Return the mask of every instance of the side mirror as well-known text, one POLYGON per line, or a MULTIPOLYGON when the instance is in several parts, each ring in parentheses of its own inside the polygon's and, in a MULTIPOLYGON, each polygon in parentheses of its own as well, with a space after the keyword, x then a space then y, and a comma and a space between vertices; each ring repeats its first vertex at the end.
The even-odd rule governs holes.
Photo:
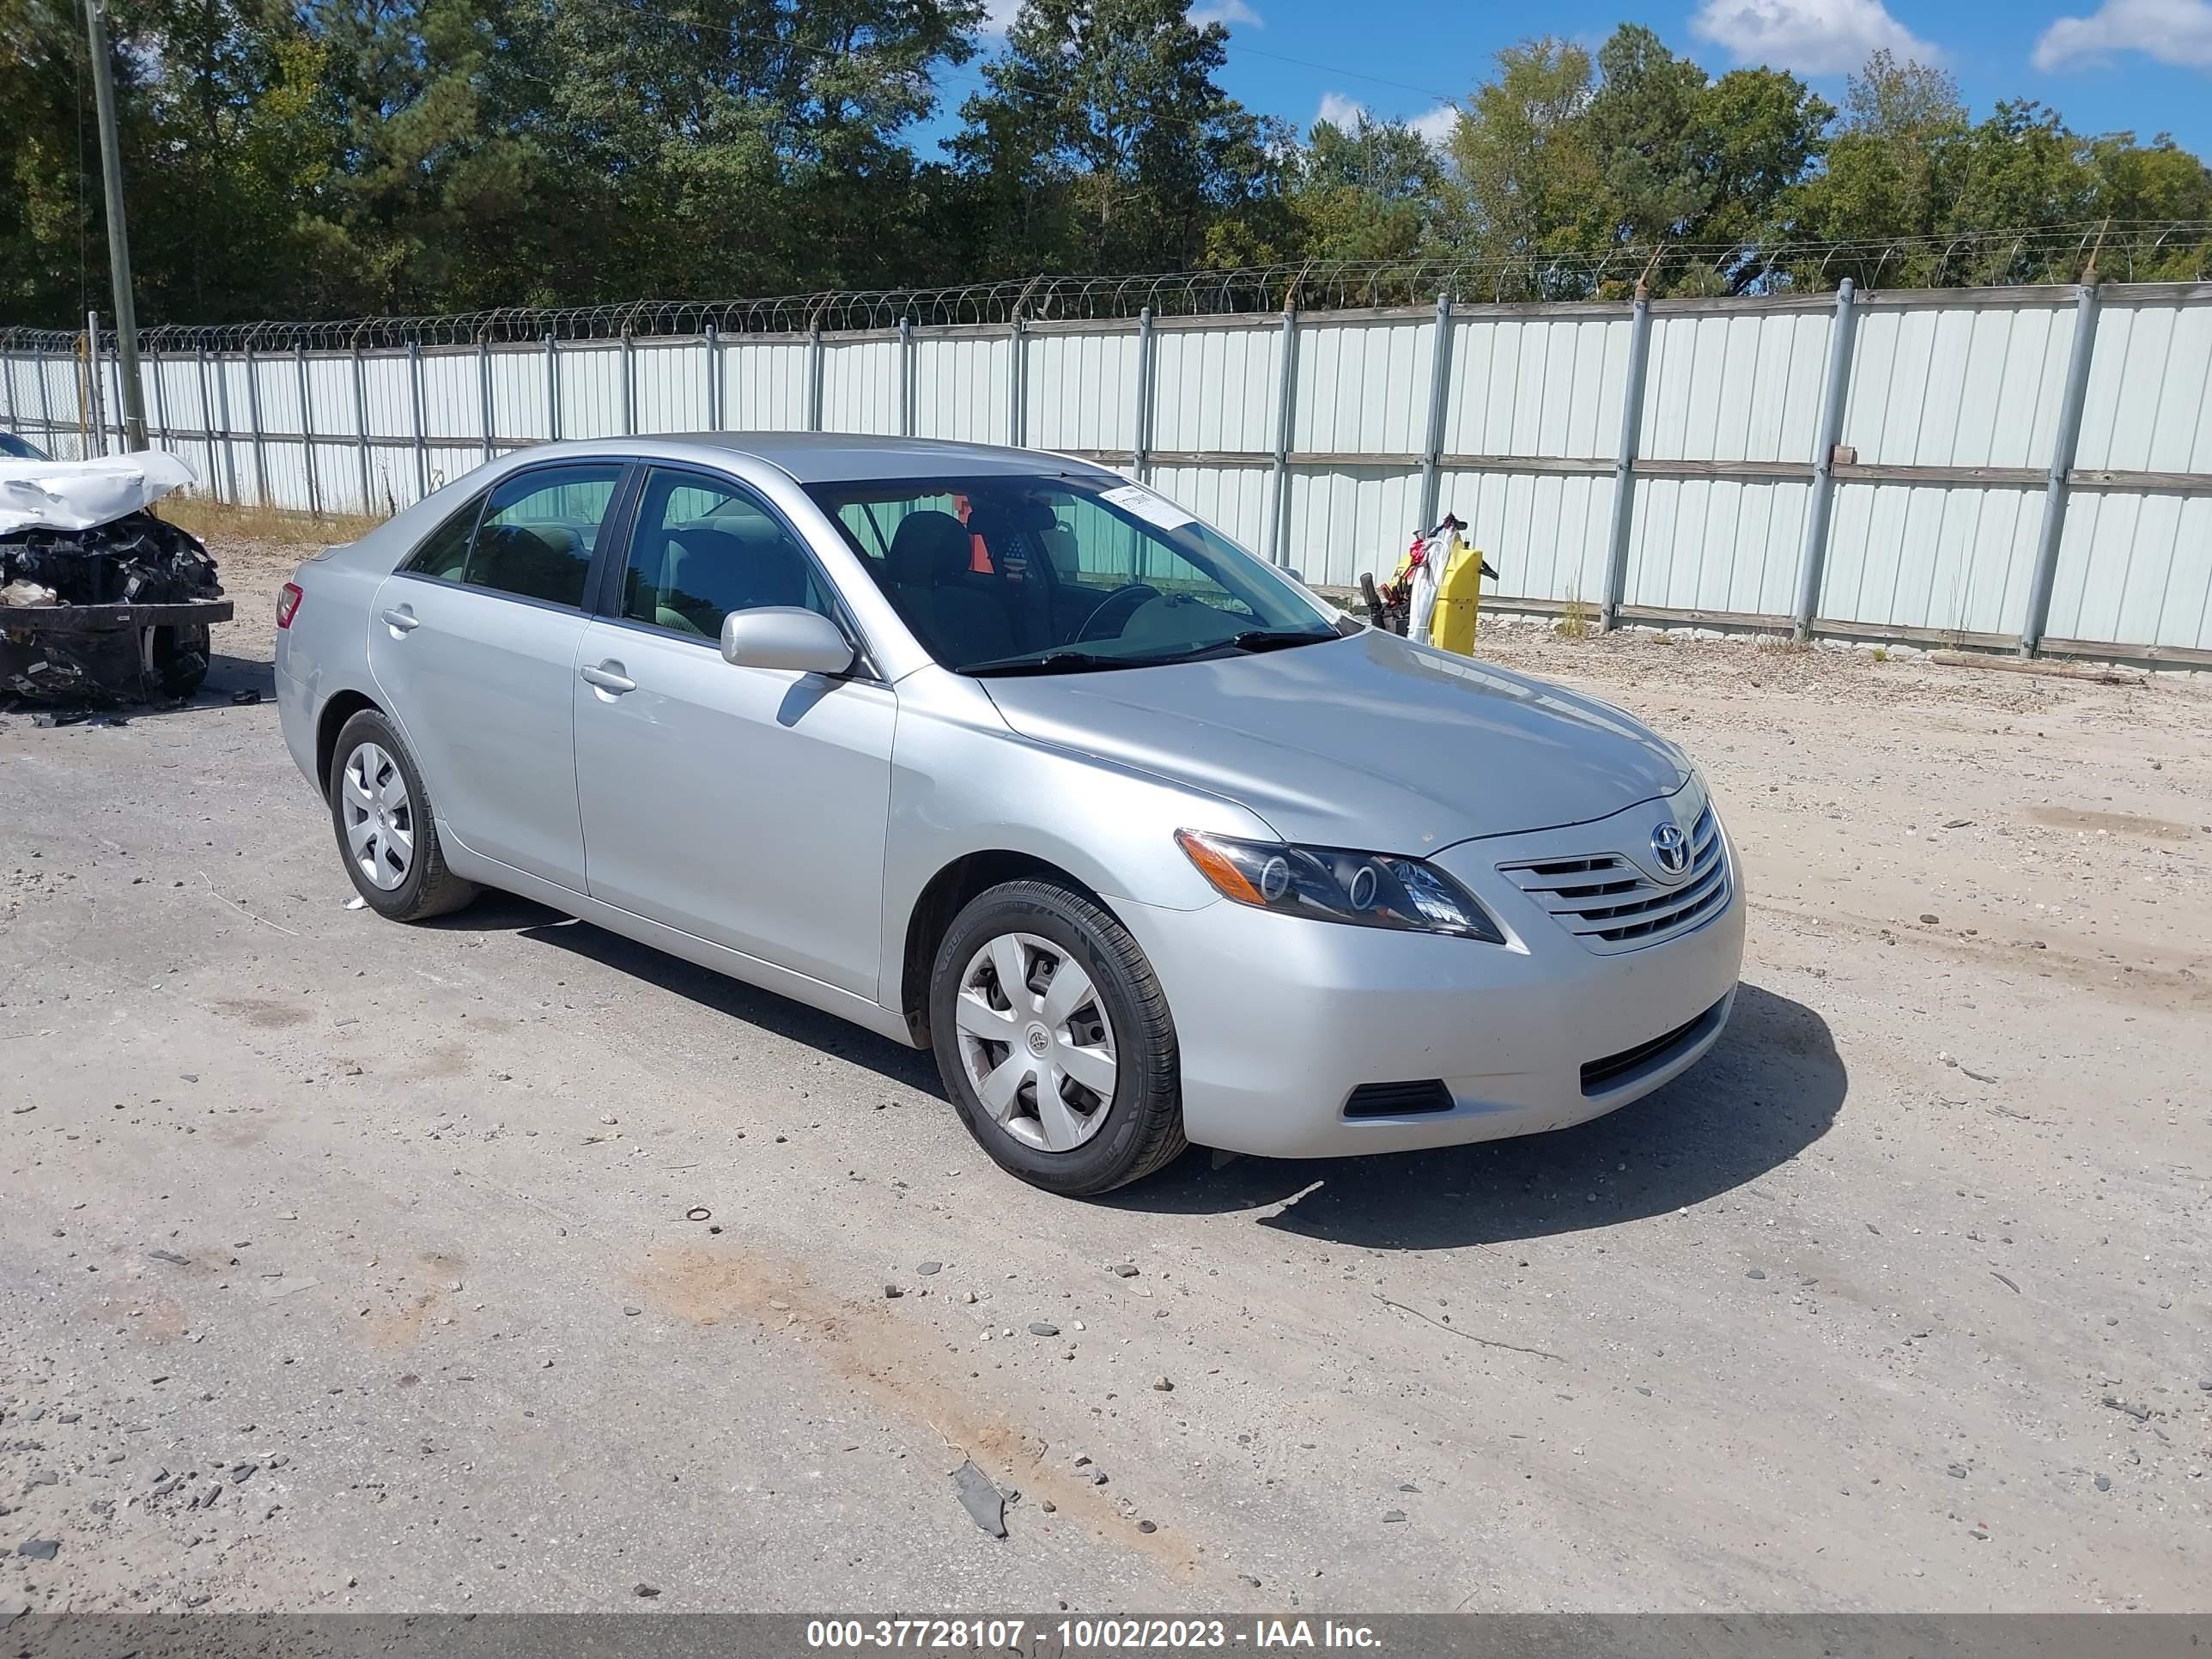
POLYGON ((720 641, 721 655, 732 665, 830 676, 842 675, 851 670, 855 654, 853 646, 835 622, 814 611, 797 607, 767 607, 729 612, 724 618, 720 641))
POLYGON ((1302 570, 1294 567, 1284 567, 1284 574, 1295 582, 1304 586, 1305 580, 1302 570))

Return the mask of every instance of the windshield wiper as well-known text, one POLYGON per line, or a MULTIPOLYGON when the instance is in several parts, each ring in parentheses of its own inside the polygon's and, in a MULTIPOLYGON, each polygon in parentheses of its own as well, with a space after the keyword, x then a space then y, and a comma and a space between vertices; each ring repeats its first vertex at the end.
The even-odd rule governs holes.
POLYGON ((1040 657, 1024 656, 992 659, 963 667, 959 672, 972 677, 996 677, 1085 672, 1132 666, 1132 659, 1070 649, 1054 649, 1040 657))
POLYGON ((1239 633, 1225 642, 1249 652, 1279 649, 1316 643, 1340 637, 1333 629, 1320 632, 1301 629, 1257 629, 1239 633))

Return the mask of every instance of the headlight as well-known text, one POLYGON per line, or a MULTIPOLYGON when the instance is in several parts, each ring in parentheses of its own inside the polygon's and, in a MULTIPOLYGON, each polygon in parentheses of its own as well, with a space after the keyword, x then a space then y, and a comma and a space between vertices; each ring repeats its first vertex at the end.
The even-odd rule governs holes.
POLYGON ((1240 903, 1289 915, 1374 927, 1442 933, 1504 944, 1503 933, 1472 896, 1443 872, 1419 860, 1340 849, 1259 842, 1181 830, 1176 841, 1197 868, 1222 895, 1240 903))

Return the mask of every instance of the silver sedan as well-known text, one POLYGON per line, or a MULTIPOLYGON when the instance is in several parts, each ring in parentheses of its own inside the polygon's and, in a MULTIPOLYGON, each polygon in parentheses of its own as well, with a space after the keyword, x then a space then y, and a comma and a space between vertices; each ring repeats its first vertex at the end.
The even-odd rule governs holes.
POLYGON ((366 535, 303 563, 279 599, 276 684, 288 745, 328 805, 344 868, 371 908, 400 921, 453 910, 485 887, 512 891, 934 1053, 952 1105, 1006 1170, 1061 1194, 1097 1194, 1158 1170, 1187 1145, 1294 1158, 1425 1148, 1555 1128, 1611 1111, 1681 1073, 1716 1042, 1740 971, 1743 906, 1735 855, 1701 778, 1680 751, 1613 707, 1362 626, 1149 489, 1085 462, 1016 449, 842 435, 710 435, 556 444, 492 461, 366 535))

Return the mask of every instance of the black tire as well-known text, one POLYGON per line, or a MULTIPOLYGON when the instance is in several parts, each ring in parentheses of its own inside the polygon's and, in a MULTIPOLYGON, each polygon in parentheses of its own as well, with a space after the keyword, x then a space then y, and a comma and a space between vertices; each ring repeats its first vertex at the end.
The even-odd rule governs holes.
POLYGON ((936 953, 929 997, 933 1045, 946 1092, 973 1136, 1000 1166, 1040 1188, 1070 1197, 1099 1194, 1145 1177, 1170 1163, 1185 1151, 1176 1036, 1163 989, 1135 940, 1111 915, 1089 898, 1049 881, 1020 880, 990 888, 970 902, 956 918, 936 953), (968 1075, 958 1039, 957 1005, 962 975, 976 951, 1006 934, 1027 934, 1048 942, 1087 973, 1114 1031, 1116 1074, 1103 1121, 1089 1138, 1071 1151, 1050 1152, 1031 1146, 995 1121, 968 1075))
POLYGON ((453 911, 472 902, 479 890, 474 884, 452 874, 446 866, 437 836, 433 807, 417 767, 395 728, 380 712, 364 708, 348 720, 337 735, 325 789, 339 853, 355 888, 368 907, 387 919, 403 921, 420 921, 453 911), (392 888, 379 888, 364 872, 349 847, 341 783, 349 760, 364 744, 373 744, 384 751, 401 772, 405 787, 415 850, 404 877, 392 888))

